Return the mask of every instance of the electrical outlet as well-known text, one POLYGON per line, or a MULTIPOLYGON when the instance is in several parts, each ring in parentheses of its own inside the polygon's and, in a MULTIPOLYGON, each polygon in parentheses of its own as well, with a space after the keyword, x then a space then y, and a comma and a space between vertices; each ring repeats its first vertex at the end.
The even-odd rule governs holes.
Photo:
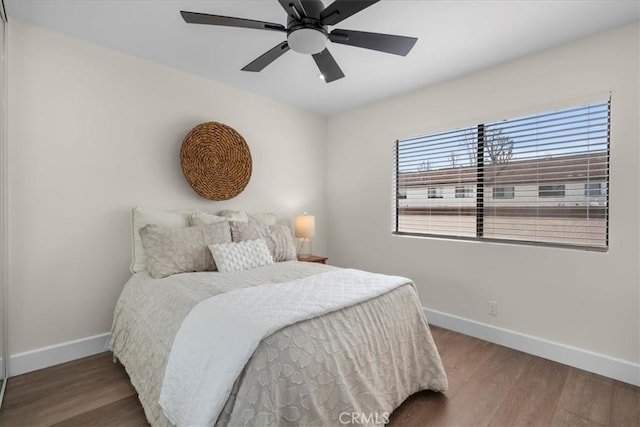
POLYGON ((488 301, 488 314, 494 316, 498 316, 498 302, 496 301, 488 301))

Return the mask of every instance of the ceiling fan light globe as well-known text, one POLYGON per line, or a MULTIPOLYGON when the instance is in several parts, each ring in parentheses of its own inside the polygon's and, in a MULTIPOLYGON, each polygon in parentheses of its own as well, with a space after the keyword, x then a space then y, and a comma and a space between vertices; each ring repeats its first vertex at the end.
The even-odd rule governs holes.
POLYGON ((327 35, 319 30, 308 28, 301 28, 288 34, 287 39, 289 47, 296 52, 304 54, 315 54, 324 50, 327 43, 327 35))

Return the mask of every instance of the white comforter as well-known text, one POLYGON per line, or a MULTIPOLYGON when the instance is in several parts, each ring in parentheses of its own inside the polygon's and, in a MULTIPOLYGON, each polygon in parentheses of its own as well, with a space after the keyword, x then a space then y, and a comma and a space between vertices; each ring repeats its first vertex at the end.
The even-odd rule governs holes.
POLYGON ((369 300, 411 282, 406 278, 376 274, 352 269, 331 271, 287 282, 239 289, 215 296, 200 302, 187 316, 182 323, 175 338, 166 369, 159 401, 167 418, 177 426, 209 426, 215 423, 227 400, 236 380, 261 340, 282 328, 300 321, 312 318, 369 300))

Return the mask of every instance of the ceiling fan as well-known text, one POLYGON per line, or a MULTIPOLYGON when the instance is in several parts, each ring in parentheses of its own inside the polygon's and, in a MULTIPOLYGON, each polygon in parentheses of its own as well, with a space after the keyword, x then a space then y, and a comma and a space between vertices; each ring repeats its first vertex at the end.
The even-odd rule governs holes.
POLYGON ((287 34, 287 40, 277 45, 244 67, 243 71, 259 72, 289 50, 304 54, 311 54, 321 72, 321 76, 327 83, 343 78, 344 74, 327 48, 327 41, 404 56, 408 55, 418 38, 350 30, 336 29, 329 31, 326 27, 335 25, 379 1, 380 0, 336 0, 325 8, 321 0, 278 0, 287 14, 287 26, 275 23, 232 17, 184 11, 180 12, 186 23, 224 26, 256 29, 283 32, 287 34))

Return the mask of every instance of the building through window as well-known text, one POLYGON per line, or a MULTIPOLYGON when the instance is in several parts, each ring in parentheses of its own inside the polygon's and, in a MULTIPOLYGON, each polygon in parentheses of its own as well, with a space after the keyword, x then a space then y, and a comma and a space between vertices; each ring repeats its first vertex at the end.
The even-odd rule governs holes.
POLYGON ((610 100, 488 123, 396 141, 394 149, 395 159, 393 233, 423 236, 445 236, 453 238, 538 244, 604 250, 608 248, 609 197, 610 100))

